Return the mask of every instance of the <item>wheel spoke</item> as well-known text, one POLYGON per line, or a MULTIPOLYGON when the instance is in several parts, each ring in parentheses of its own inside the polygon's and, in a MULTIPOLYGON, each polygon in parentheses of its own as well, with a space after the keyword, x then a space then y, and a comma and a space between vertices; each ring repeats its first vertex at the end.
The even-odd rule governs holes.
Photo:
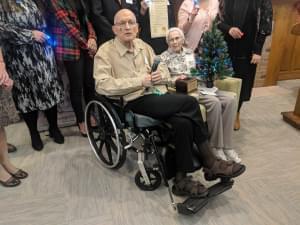
POLYGON ((115 143, 111 138, 111 137, 107 139, 108 144, 109 143, 116 154, 118 153, 118 149, 115 143))
POLYGON ((111 148, 108 142, 106 141, 105 140, 105 144, 107 155, 108 155, 109 163, 112 164, 113 164, 113 162, 111 148))
POLYGON ((103 147, 105 142, 103 141, 100 142, 99 150, 98 148, 96 149, 99 155, 100 154, 101 154, 103 147))

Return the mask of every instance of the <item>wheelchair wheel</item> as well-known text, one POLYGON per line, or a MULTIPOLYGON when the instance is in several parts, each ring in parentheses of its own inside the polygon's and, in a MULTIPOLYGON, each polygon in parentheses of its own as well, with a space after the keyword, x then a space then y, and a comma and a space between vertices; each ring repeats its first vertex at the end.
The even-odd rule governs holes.
POLYGON ((85 115, 85 121, 87 129, 88 138, 93 151, 95 155, 102 165, 108 168, 116 169, 121 167, 124 163, 126 158, 126 151, 124 148, 126 141, 125 135, 123 130, 117 127, 115 121, 115 116, 110 109, 100 102, 96 101, 92 101, 86 106, 85 115), (91 118, 95 119, 94 120, 95 124, 92 124, 91 118))
POLYGON ((156 189, 160 186, 162 178, 159 172, 151 169, 146 169, 146 172, 148 176, 150 181, 150 185, 146 184, 146 183, 140 171, 137 172, 135 176, 135 182, 136 184, 141 190, 146 191, 152 191, 156 189))

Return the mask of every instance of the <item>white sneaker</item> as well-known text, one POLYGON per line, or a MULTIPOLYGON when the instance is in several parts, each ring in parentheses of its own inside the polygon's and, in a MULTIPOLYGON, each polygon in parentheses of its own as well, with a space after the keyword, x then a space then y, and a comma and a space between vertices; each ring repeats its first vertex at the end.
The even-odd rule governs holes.
POLYGON ((228 160, 231 160, 237 163, 240 163, 241 162, 241 158, 239 158, 239 157, 235 150, 233 149, 227 149, 225 150, 224 151, 224 152, 228 160))
POLYGON ((227 157, 226 157, 222 148, 218 149, 216 148, 212 148, 212 151, 215 156, 219 159, 221 159, 227 161, 227 157))

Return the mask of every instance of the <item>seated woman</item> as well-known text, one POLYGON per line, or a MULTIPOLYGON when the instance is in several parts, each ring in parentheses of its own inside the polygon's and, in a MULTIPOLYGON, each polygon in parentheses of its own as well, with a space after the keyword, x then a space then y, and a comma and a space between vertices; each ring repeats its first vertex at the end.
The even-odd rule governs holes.
MULTIPOLYGON (((232 146, 232 137, 236 106, 234 96, 227 92, 223 91, 217 91, 217 96, 199 94, 198 102, 206 106, 205 107, 207 112, 207 121, 210 139, 210 144, 215 155, 219 158, 225 160, 232 160, 236 162, 242 162, 235 151, 232 146)), ((169 47, 169 49, 161 54, 161 60, 167 64, 172 78, 172 84, 178 79, 184 79, 190 73, 190 69, 195 67, 195 60, 193 50, 183 47, 185 40, 182 30, 178 28, 171 28, 167 33, 166 39, 169 47)))

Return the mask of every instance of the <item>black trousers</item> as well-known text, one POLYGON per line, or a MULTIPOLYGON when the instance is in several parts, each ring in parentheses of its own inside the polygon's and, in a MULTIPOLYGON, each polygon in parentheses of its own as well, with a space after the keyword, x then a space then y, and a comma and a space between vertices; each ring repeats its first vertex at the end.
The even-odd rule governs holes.
POLYGON ((90 101, 94 99, 95 87, 95 83, 93 77, 93 60, 88 54, 86 50, 81 50, 80 60, 76 61, 63 61, 66 69, 70 84, 70 97, 72 106, 76 117, 77 123, 80 123, 84 121, 84 105, 82 101, 82 94, 86 104, 90 101))
POLYGON ((133 112, 148 116, 153 118, 165 121, 171 124, 174 130, 174 143, 176 150, 176 163, 177 171, 184 172, 194 172, 195 170, 192 159, 193 155, 193 151, 192 147, 194 142, 199 146, 202 142, 207 141, 208 137, 207 129, 200 112, 198 101, 193 97, 187 95, 175 94, 166 94, 164 95, 146 95, 128 103, 125 108, 132 110, 133 112))

